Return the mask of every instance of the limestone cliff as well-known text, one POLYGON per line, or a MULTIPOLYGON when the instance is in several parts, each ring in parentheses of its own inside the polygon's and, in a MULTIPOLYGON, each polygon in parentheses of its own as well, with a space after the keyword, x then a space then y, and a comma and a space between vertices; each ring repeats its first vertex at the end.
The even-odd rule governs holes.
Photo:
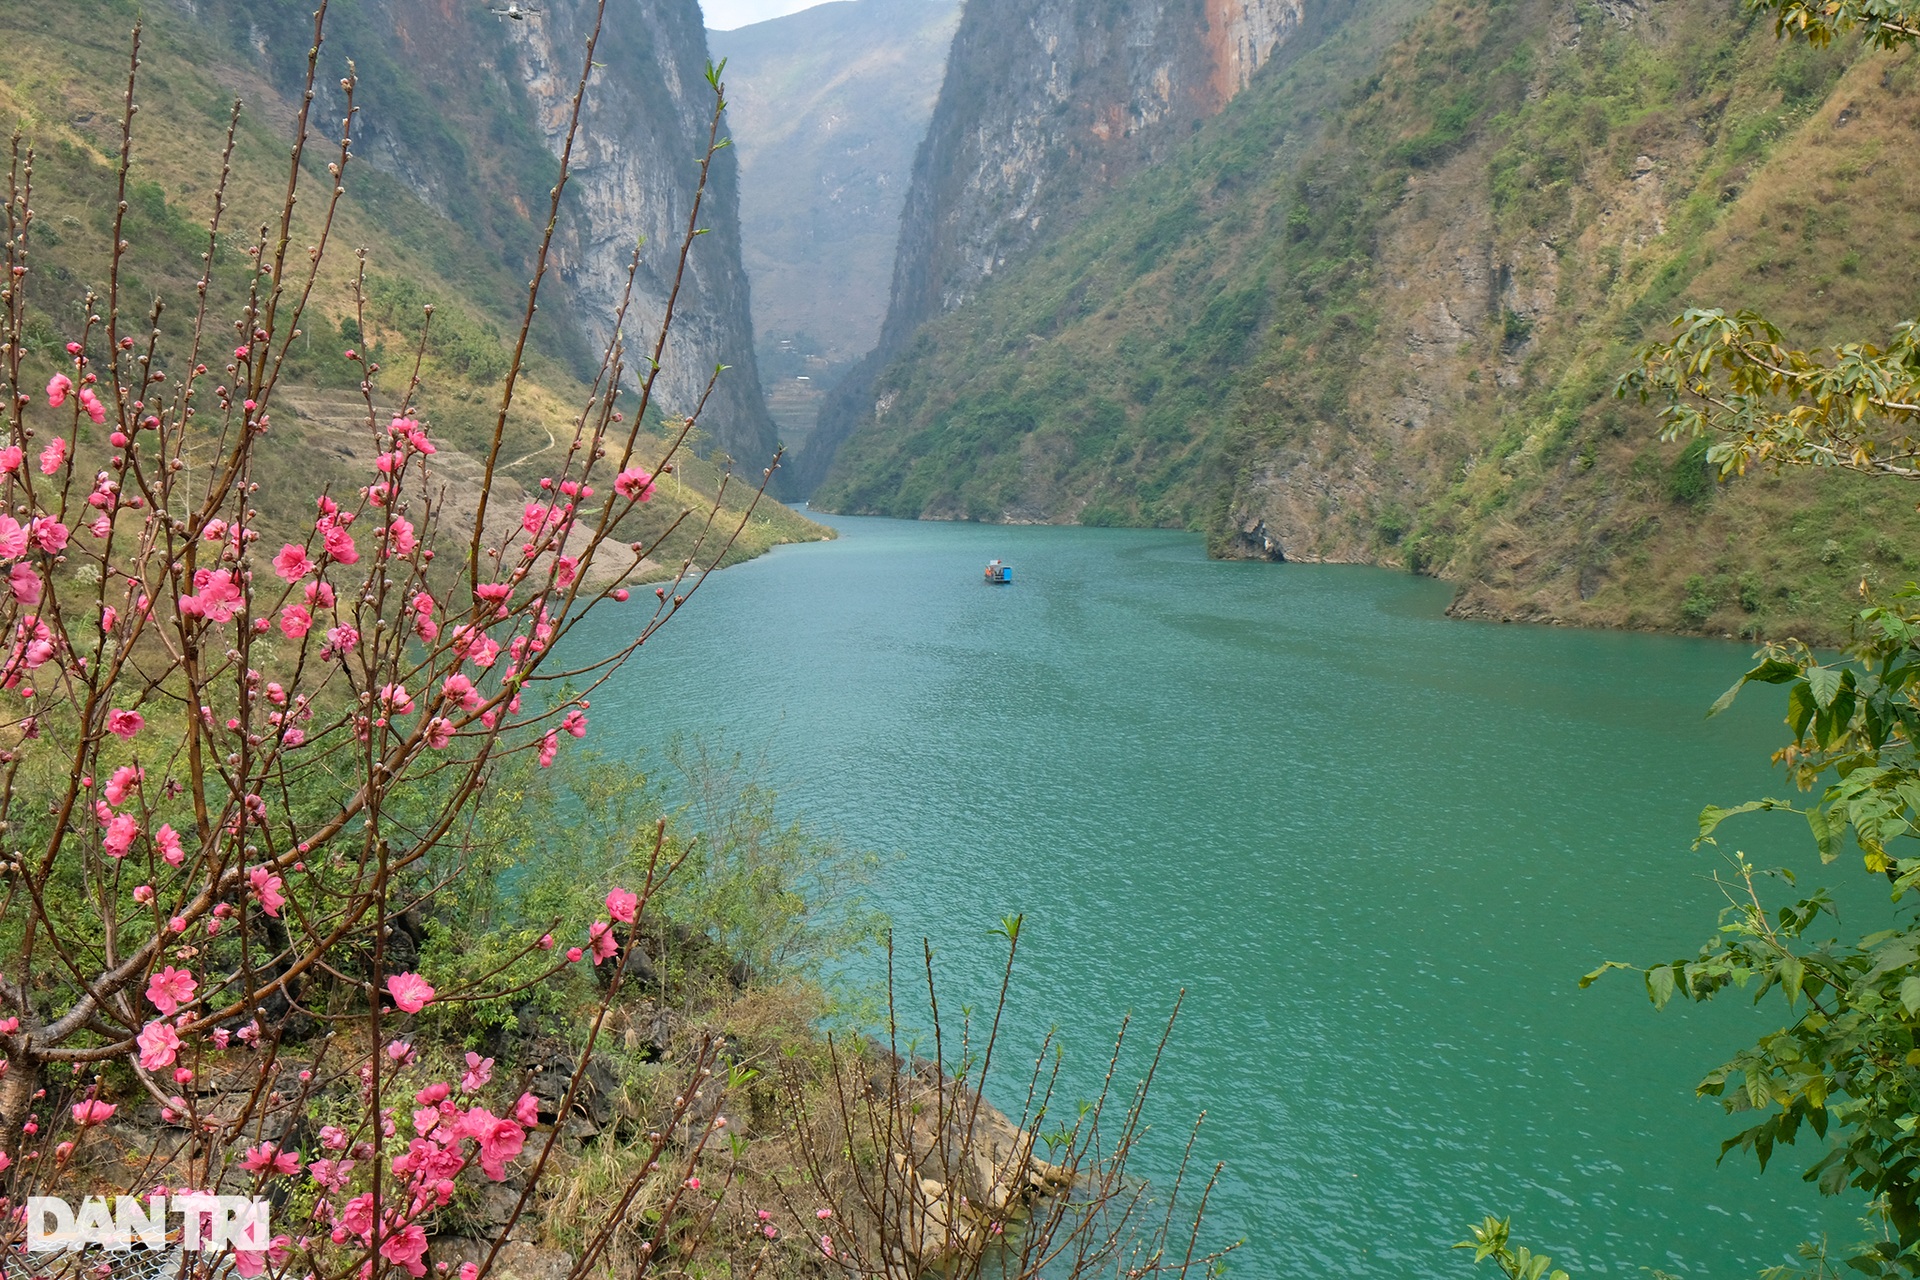
POLYGON ((966 304, 986 280, 1071 219, 1076 205, 1167 154, 1241 89, 1302 20, 1304 0, 969 0, 956 33, 928 135, 918 151, 904 210, 887 315, 876 350, 835 389, 799 464, 797 478, 804 487, 818 482, 842 440, 876 409, 870 393, 874 378, 928 320, 966 304))
MULTIPOLYGON (((475 0, 368 0, 330 13, 326 57, 329 73, 352 59, 361 73, 359 155, 471 235, 489 254, 488 261, 436 261, 441 276, 477 285, 496 328, 512 324, 541 227, 596 0, 545 0, 538 15, 513 22, 475 0)), ((663 310, 707 138, 712 99, 704 78, 708 55, 697 0, 609 0, 557 238, 554 266, 535 333, 544 349, 579 369, 591 367, 607 337, 636 237, 647 245, 627 330, 632 364, 642 363, 663 310)), ((700 221, 710 232, 697 240, 658 387, 657 406, 670 415, 690 411, 717 363, 730 365, 703 417, 708 434, 754 474, 772 450, 773 430, 759 393, 746 277, 741 265, 735 163, 725 150, 716 158, 700 221)), ((312 28, 306 0, 174 0, 258 63, 284 96, 301 82, 312 28)), ((316 121, 323 137, 333 136, 342 105, 335 75, 323 73, 316 121)), ((366 196, 378 205, 378 177, 366 196)))
MULTIPOLYGON (((641 364, 663 314, 698 175, 696 163, 706 144, 714 99, 705 78, 708 56, 700 13, 694 0, 613 0, 596 56, 599 66, 589 87, 556 263, 579 307, 579 319, 597 348, 607 340, 637 235, 644 241, 640 278, 626 326, 633 364, 641 364)), ((656 389, 656 405, 671 415, 692 411, 717 364, 732 366, 721 378, 702 419, 714 439, 754 475, 771 458, 774 435, 761 395, 754 357, 748 283, 741 261, 736 162, 729 149, 715 156, 699 222, 708 231, 695 244, 656 389)), ((513 25, 519 68, 548 145, 557 153, 564 136, 578 65, 593 10, 591 0, 550 1, 541 21, 513 25)))

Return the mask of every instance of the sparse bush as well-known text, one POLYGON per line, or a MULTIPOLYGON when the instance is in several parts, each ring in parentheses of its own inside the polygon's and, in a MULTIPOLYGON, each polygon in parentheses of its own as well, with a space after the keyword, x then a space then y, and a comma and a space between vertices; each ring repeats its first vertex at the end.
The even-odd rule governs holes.
POLYGON ((1718 607, 1718 597, 1708 580, 1701 575, 1696 574, 1688 577, 1684 585, 1684 598, 1681 608, 1681 614, 1686 623, 1696 627, 1704 623, 1718 607))
POLYGON ((1698 505, 1711 496, 1715 486, 1713 469, 1707 458, 1707 442, 1697 438, 1689 442, 1669 468, 1667 490, 1670 500, 1687 505, 1698 505))

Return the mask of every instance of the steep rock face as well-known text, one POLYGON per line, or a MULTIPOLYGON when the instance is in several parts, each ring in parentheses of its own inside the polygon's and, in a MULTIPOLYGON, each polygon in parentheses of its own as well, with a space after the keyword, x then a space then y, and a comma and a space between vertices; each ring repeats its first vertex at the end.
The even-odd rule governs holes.
POLYGON ((1121 5, 1081 0, 1031 6, 1007 0, 975 0, 962 16, 939 101, 908 194, 891 302, 881 345, 896 351, 921 321, 964 304, 984 280, 1031 244, 1082 192, 1104 189, 1177 143, 1193 123, 1217 112, 1301 19, 1303 0, 1211 0, 1203 6, 1176 0, 1133 0, 1121 5))
POLYGON ((970 0, 963 13, 927 138, 919 150, 905 206, 888 311, 875 352, 845 377, 825 406, 798 470, 802 485, 817 484, 842 440, 875 409, 870 394, 873 380, 924 323, 969 301, 986 280, 1071 218, 1074 205, 1163 156, 1236 93, 1303 19, 1303 0, 1047 0, 1039 4, 1002 0, 970 0))
MULTIPOLYGON (((600 65, 590 82, 557 249, 557 266, 578 305, 579 320, 597 349, 608 340, 637 237, 645 243, 626 326, 630 366, 644 367, 663 316, 699 175, 694 162, 706 146, 714 99, 705 78, 707 55, 704 29, 695 0, 613 0, 595 58, 600 65)), ((753 347, 749 289, 740 254, 737 169, 731 150, 714 157, 698 223, 709 231, 695 243, 656 388, 655 405, 670 415, 693 411, 717 365, 727 364, 701 419, 708 433, 749 471, 771 459, 774 431, 761 397, 753 347)), ((548 146, 557 153, 564 140, 581 53, 595 6, 589 0, 550 1, 541 20, 513 25, 521 75, 548 146)))
MULTIPOLYGON (((443 277, 475 283, 497 328, 513 324, 542 225, 596 0, 548 0, 537 17, 510 22, 467 0, 368 0, 330 13, 314 127, 319 140, 335 136, 343 105, 335 71, 351 58, 359 70, 357 154, 473 236, 492 260, 436 263, 443 277)), ((578 370, 591 369, 608 336, 636 238, 647 245, 626 327, 630 366, 644 365, 665 304, 712 114, 704 33, 696 0, 610 0, 585 109, 535 339, 578 370)), ((691 412, 716 364, 729 364, 702 419, 709 435, 751 471, 772 453, 773 430, 758 389, 746 277, 741 265, 735 164, 726 150, 715 159, 699 221, 711 231, 696 242, 655 399, 668 414, 691 412)), ((195 19, 225 33, 234 48, 258 60, 283 96, 291 96, 304 75, 313 8, 303 0, 175 0, 195 19)))

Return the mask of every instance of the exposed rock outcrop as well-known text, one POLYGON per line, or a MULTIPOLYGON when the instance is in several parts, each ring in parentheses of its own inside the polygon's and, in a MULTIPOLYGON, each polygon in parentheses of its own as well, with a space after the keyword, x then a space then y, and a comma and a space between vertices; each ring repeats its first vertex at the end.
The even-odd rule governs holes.
MULTIPOLYGON (((645 243, 636 293, 626 324, 632 366, 644 368, 671 289, 680 240, 686 229, 714 102, 705 75, 709 52, 695 0, 619 0, 609 6, 583 113, 583 135, 575 144, 573 175, 560 230, 557 264, 578 306, 578 319, 597 348, 608 339, 637 236, 645 243)), ((673 415, 692 411, 717 365, 728 364, 702 419, 709 434, 751 474, 771 458, 774 434, 761 397, 754 357, 748 285, 740 254, 736 163, 730 150, 714 157, 698 222, 708 233, 695 243, 656 388, 656 406, 673 415)), ((548 145, 556 154, 564 139, 580 57, 594 8, 587 0, 550 0, 541 20, 513 26, 521 76, 548 145)))

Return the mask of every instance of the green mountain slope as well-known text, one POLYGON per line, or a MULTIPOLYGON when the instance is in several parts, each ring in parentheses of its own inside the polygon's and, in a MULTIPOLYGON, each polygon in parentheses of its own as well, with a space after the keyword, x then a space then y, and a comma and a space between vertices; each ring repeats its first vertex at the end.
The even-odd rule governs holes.
POLYGON ((1318 13, 1319 38, 1303 35, 1170 162, 1138 175, 959 309, 926 326, 875 383, 874 411, 844 447, 814 503, 826 509, 959 518, 1171 525, 1206 530, 1215 554, 1386 562, 1459 580, 1458 612, 1611 625, 1833 634, 1860 579, 1903 574, 1920 525, 1901 497, 1833 478, 1756 478, 1717 488, 1691 451, 1654 445, 1651 414, 1607 395, 1635 345, 1688 303, 1760 305, 1802 340, 1885 330, 1920 305, 1920 181, 1903 161, 1920 143, 1920 78, 1910 57, 1848 57, 1785 45, 1723 0, 1360 4, 1318 13))
MULTIPOLYGON (((27 348, 30 363, 52 373, 68 338, 78 334, 86 289, 103 287, 130 30, 137 16, 145 22, 122 281, 128 309, 144 315, 156 296, 168 302, 160 326, 177 334, 189 325, 230 108, 236 95, 244 99, 227 196, 226 237, 210 289, 215 334, 243 297, 251 271, 245 248, 276 216, 285 190, 294 107, 256 60, 235 51, 217 5, 202 3, 198 20, 167 6, 137 7, 119 0, 75 0, 67 5, 0 7, 0 109, 34 149, 34 232, 27 348)), ((435 307, 418 403, 441 446, 442 474, 457 496, 476 484, 525 290, 525 255, 535 243, 521 207, 550 187, 555 167, 532 144, 494 147, 488 164, 464 180, 490 188, 495 204, 480 209, 362 158, 351 162, 330 249, 279 392, 261 492, 305 504, 323 485, 359 486, 375 450, 355 421, 359 369, 341 356, 349 346, 388 366, 375 400, 388 407, 402 387, 427 303, 435 307), (363 248, 367 283, 364 311, 356 309, 351 288, 363 248)), ((577 378, 589 351, 584 328, 564 318, 579 307, 544 306, 528 374, 521 382, 503 453, 510 506, 515 483, 533 484, 557 459, 555 436, 567 432, 585 390, 577 378)), ((395 119, 431 100, 442 105, 426 131, 466 154, 489 151, 485 120, 506 118, 514 103, 477 100, 456 82, 435 81, 417 60, 403 73, 405 48, 357 44, 367 138, 397 135, 395 119)), ((317 241, 328 163, 337 151, 339 113, 316 109, 295 246, 317 241)), ((771 503, 740 543, 739 555, 828 532, 771 503)), ((707 462, 687 458, 677 482, 663 488, 674 504, 709 505, 720 476, 707 462)), ((266 517, 292 528, 311 513, 269 505, 266 517)), ((642 520, 666 522, 666 504, 655 503, 642 520)))

